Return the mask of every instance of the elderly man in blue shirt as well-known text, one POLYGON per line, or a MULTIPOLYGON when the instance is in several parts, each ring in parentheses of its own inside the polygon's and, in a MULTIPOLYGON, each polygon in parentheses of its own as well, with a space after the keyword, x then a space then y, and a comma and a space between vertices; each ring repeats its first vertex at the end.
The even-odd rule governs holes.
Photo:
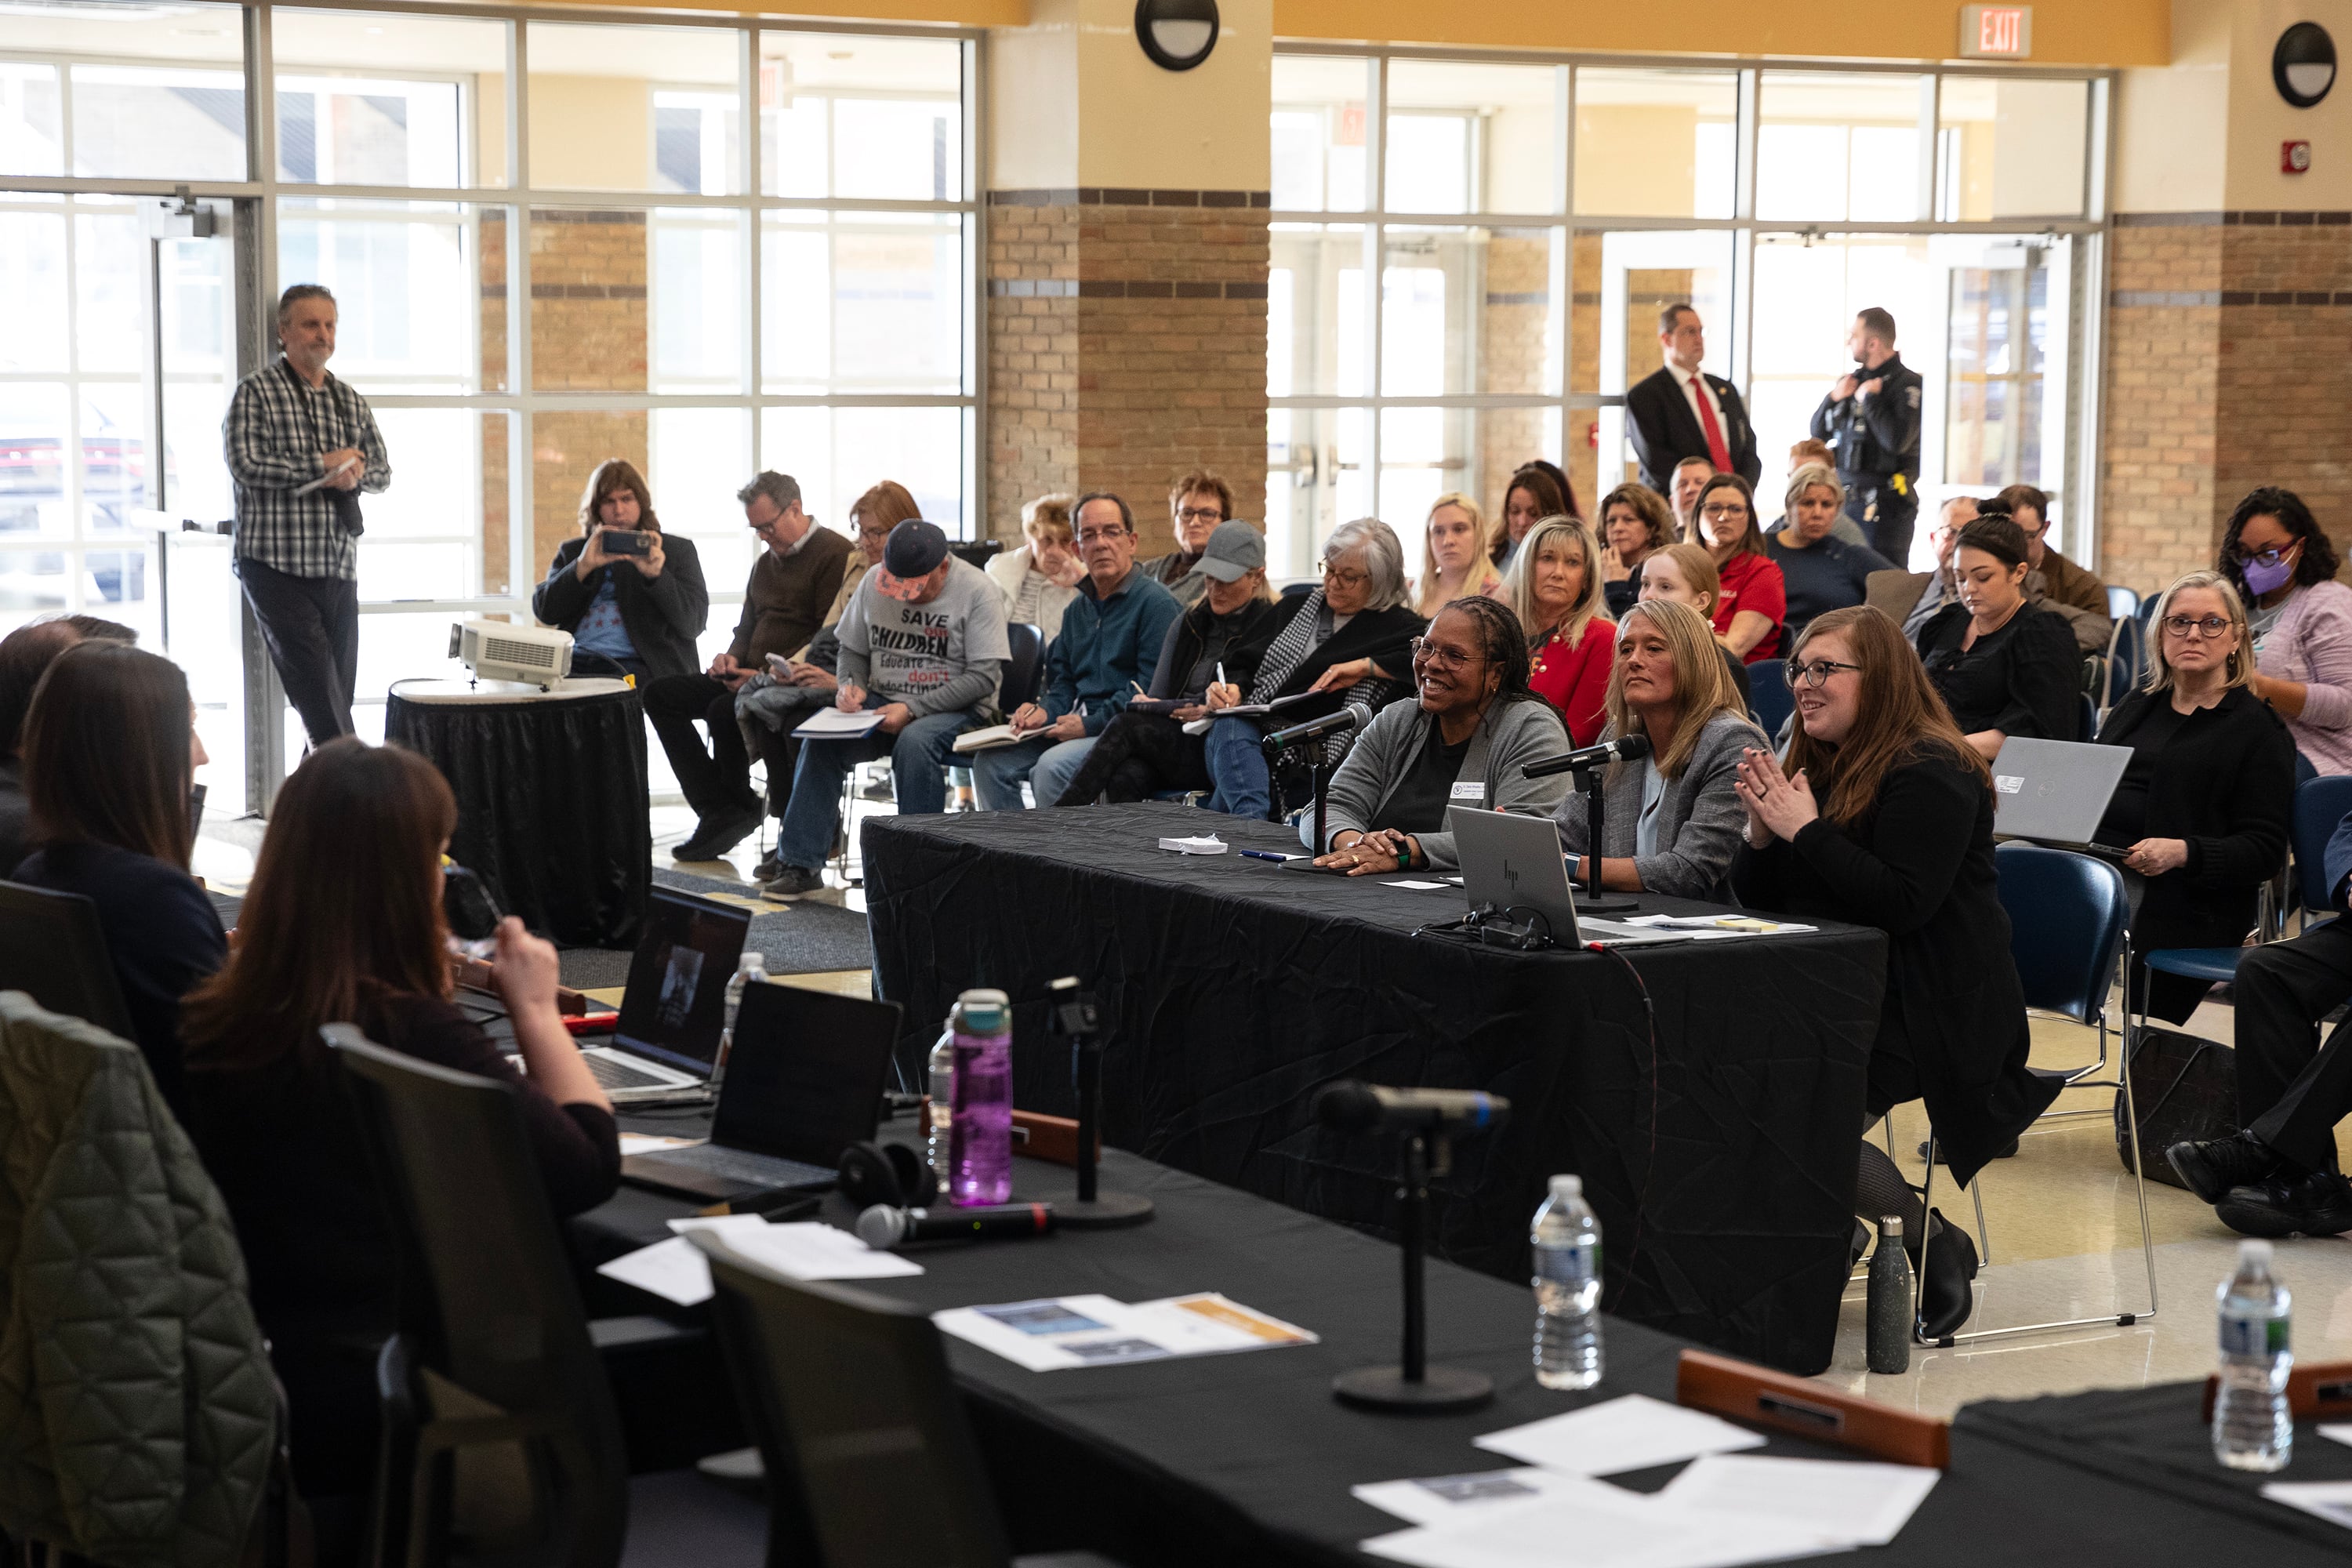
POLYGON ((1136 569, 1138 538, 1127 502, 1108 491, 1084 495, 1071 515, 1076 544, 1087 574, 1047 655, 1042 702, 1026 703, 1009 717, 1012 727, 1032 738, 975 755, 973 768, 980 805, 988 810, 1023 809, 1022 783, 1027 780, 1038 805, 1050 805, 1061 796, 1110 718, 1150 685, 1167 629, 1181 612, 1170 590, 1136 569))

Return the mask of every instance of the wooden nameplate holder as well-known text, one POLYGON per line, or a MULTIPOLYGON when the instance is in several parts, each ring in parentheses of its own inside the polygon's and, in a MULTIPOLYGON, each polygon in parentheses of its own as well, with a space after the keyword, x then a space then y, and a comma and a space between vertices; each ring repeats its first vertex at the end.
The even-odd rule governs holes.
POLYGON ((1686 1349, 1679 1353, 1675 1402, 1748 1424, 1849 1448, 1884 1461, 1943 1469, 1949 1464, 1949 1425, 1944 1421, 1834 1391, 1816 1383, 1711 1352, 1686 1349))

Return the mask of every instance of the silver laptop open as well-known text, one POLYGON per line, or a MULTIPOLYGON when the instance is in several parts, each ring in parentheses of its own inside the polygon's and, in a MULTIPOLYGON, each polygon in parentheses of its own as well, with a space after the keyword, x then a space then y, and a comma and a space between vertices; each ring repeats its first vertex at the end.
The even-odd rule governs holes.
POLYGON ((649 893, 643 936, 634 954, 612 1044, 583 1047, 583 1058, 614 1104, 638 1103, 706 1097, 719 1057, 727 985, 738 966, 752 915, 746 910, 656 884, 649 893))
POLYGON ((1614 948, 1688 940, 1684 933, 1662 933, 1612 921, 1578 915, 1557 827, 1549 819, 1454 805, 1448 809, 1447 829, 1454 835, 1467 901, 1473 910, 1488 906, 1509 912, 1514 921, 1524 921, 1528 912, 1542 916, 1557 946, 1573 947, 1597 942, 1614 948))
POLYGON ((2129 747, 2013 737, 2007 739, 1992 766, 1996 803, 1996 836, 2032 840, 2120 860, 2125 851, 2092 842, 2133 754, 2129 747))

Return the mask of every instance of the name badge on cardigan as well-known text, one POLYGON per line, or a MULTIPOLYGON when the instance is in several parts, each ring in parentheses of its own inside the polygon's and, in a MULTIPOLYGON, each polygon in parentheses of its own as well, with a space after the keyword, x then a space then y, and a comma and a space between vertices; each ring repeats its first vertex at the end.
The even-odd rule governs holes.
POLYGON ((1486 788, 1481 782, 1457 782, 1451 785, 1450 799, 1455 801, 1483 802, 1486 788))

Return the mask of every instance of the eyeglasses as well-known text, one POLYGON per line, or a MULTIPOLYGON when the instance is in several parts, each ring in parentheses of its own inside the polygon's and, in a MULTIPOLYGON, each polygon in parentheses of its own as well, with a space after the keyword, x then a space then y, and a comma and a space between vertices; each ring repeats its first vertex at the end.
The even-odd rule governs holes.
POLYGON ((1322 574, 1326 581, 1344 588, 1352 590, 1369 584, 1370 580, 1370 574, 1360 571, 1340 568, 1327 563, 1322 566, 1322 574))
POLYGON ((1223 521, 1223 513, 1221 508, 1187 508, 1179 509, 1176 516, 1184 523, 1193 523, 1204 521, 1218 522, 1223 521))
POLYGON ((1425 663, 1457 670, 1478 661, 1480 657, 1445 645, 1433 643, 1425 637, 1415 637, 1409 640, 1408 646, 1415 664, 1425 663))
POLYGON ((2232 628, 2233 623, 2229 618, 2213 614, 2198 619, 2181 614, 2166 617, 2163 624, 2167 631, 2173 636, 2186 638, 2194 636, 2210 638, 2221 637, 2232 628))
POLYGON ((1127 536, 1129 531, 1122 527, 1104 528, 1084 530, 1076 534, 1077 541, 1081 543, 1117 540, 1127 536))
POLYGON ((2267 568, 2277 566, 2300 545, 2300 540, 2284 546, 2250 552, 2241 544, 2233 552, 2242 564, 2257 564, 2267 568))
POLYGON ((1788 680, 1792 688, 1801 685, 1814 689, 1822 687, 1833 672, 1841 670, 1861 671, 1864 667, 1853 663, 1820 659, 1801 664, 1791 659, 1786 667, 1788 680))
POLYGON ((1744 520, 1748 515, 1748 509, 1743 505, 1737 503, 1711 504, 1701 509, 1700 515, 1709 521, 1744 520))

